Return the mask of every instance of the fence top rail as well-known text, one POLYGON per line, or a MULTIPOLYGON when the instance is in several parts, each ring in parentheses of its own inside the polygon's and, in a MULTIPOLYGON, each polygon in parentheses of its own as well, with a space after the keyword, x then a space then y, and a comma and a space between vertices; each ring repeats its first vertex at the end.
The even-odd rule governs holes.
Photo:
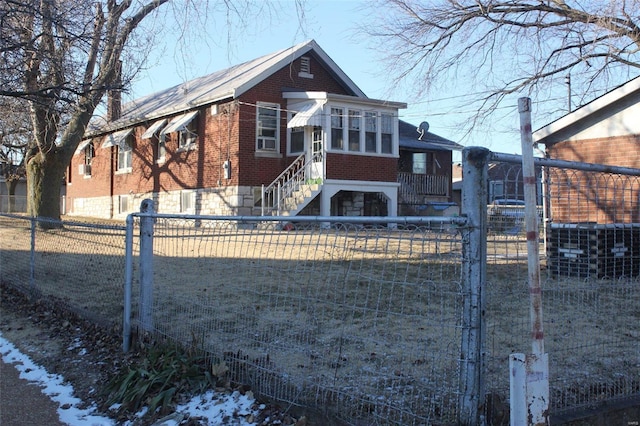
MULTIPOLYGON (((535 157, 534 162, 535 166, 546 166, 596 172, 600 172, 636 176, 640 176, 640 169, 635 168, 614 166, 601 164, 577 162, 573 161, 561 160, 535 157)), ((510 163, 521 164, 522 160, 522 155, 499 153, 492 152, 491 154, 490 161, 510 163)))
POLYGON ((0 217, 4 217, 14 219, 39 222, 51 224, 72 226, 76 227, 95 228, 125 231, 127 227, 123 224, 111 224, 99 223, 88 221, 84 222, 80 221, 74 221, 51 219, 53 218, 36 217, 21 215, 2 213, 0 213, 0 217))
POLYGON ((351 216, 226 216, 204 215, 186 215, 136 212, 129 215, 129 217, 144 217, 174 219, 222 221, 245 222, 321 222, 359 224, 380 224, 382 223, 400 225, 407 224, 449 224, 464 225, 467 221, 465 217, 459 217, 455 216, 451 217, 439 216, 430 217, 426 216, 413 217, 405 216, 361 216, 357 217, 351 216))

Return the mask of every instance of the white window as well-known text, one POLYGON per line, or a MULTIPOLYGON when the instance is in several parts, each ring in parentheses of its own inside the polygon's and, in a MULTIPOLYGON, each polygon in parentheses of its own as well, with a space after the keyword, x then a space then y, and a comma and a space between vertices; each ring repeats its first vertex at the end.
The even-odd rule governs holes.
POLYGON ((95 156, 94 144, 91 141, 84 149, 84 163, 80 167, 80 174, 86 177, 90 177, 92 172, 91 167, 92 165, 92 161, 95 156))
POLYGON ((257 104, 256 151, 265 151, 278 152, 279 131, 280 113, 279 105, 275 104, 268 104, 261 103, 257 104))
POLYGON ((346 151, 357 153, 380 154, 394 154, 394 116, 389 113, 383 113, 374 110, 364 111, 353 109, 344 109, 340 107, 331 107, 331 131, 330 150, 346 151))
POLYGON ((360 111, 353 110, 349 110, 348 123, 348 135, 349 151, 360 151, 360 139, 361 119, 361 115, 360 111))
POLYGON ((197 120, 192 120, 191 122, 178 132, 178 143, 179 149, 187 149, 195 147, 197 139, 197 120))
POLYGON ((130 204, 130 197, 127 195, 123 195, 119 196, 119 213, 125 213, 129 212, 130 204))
POLYGON ((159 164, 160 163, 164 162, 166 158, 166 135, 164 134, 160 134, 157 140, 156 160, 159 164))
POLYGON ((389 154, 393 153, 393 116, 389 114, 381 114, 381 153, 389 154))
POLYGON ((165 128, 160 133, 158 137, 160 140, 164 135, 175 132, 178 134, 178 146, 179 150, 193 149, 197 147, 197 137, 198 121, 194 119, 198 116, 198 111, 193 111, 173 118, 165 128))
POLYGON ((373 153, 377 152, 377 114, 374 112, 365 112, 365 151, 373 153))
POLYGON ((344 137, 343 130, 344 126, 343 124, 344 110, 341 108, 331 108, 331 148, 333 149, 342 150, 344 146, 344 137))
POLYGON ((132 137, 128 136, 125 140, 117 145, 117 171, 130 171, 132 167, 132 137))
POLYGON ((189 213, 193 213, 195 210, 195 191, 181 191, 181 212, 189 213))
POLYGON ((412 172, 415 174, 427 174, 427 153, 413 153, 412 164, 412 172))

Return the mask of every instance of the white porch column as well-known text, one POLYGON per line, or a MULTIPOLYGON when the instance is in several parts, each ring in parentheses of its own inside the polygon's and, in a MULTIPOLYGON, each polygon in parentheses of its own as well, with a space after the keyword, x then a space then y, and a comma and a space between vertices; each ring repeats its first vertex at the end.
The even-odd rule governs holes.
POLYGON ((384 193, 388 199, 387 206, 388 212, 388 216, 398 216, 398 199, 397 195, 398 193, 397 188, 384 189, 384 193))
POLYGON ((333 191, 329 191, 323 189, 320 194, 320 215, 323 216, 330 216, 331 212, 331 198, 334 193, 333 191))

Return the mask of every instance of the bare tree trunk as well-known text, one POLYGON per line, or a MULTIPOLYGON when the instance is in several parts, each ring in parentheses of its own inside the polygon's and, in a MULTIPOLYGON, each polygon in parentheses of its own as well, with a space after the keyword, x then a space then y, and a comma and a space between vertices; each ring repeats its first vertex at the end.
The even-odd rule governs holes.
MULTIPOLYGON (((36 217, 52 218, 56 220, 60 219, 60 195, 62 184, 66 168, 66 163, 53 155, 45 156, 41 154, 37 154, 27 162, 28 203, 27 210, 29 215, 36 217)), ((41 225, 41 227, 53 227, 50 225, 41 225)))
POLYGON ((17 187, 18 181, 17 179, 7 179, 6 184, 8 197, 7 201, 8 207, 7 213, 11 213, 15 211, 15 192, 17 187))

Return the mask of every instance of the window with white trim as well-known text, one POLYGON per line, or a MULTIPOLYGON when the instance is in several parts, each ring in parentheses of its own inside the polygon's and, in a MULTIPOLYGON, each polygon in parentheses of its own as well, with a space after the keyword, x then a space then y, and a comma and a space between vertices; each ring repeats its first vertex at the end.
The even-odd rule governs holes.
POLYGON ((278 152, 280 112, 279 105, 275 104, 258 103, 256 107, 256 115, 257 119, 256 128, 256 151, 263 151, 278 152))
POLYGON ((132 167, 132 147, 133 139, 132 135, 128 135, 126 139, 117 145, 117 171, 123 172, 126 171, 130 171, 132 167))
POLYGON ((354 110, 349 110, 348 115, 348 147, 349 151, 360 151, 360 139, 361 119, 361 115, 360 111, 354 110))
POLYGON ((373 153, 377 152, 377 112, 365 112, 365 151, 368 152, 373 153))
POLYGON ((160 134, 157 139, 157 143, 156 160, 158 163, 162 163, 165 161, 166 157, 166 135, 164 134, 160 134))
POLYGON ((119 198, 119 213, 125 213, 129 212, 130 206, 130 196, 128 195, 120 195, 119 198))
POLYGON ((181 212, 188 213, 193 213, 195 210, 195 191, 181 191, 181 212))
POLYGON ((95 156, 95 150, 93 142, 90 142, 84 149, 84 162, 81 168, 82 173, 86 177, 90 177, 92 172, 91 168, 93 159, 95 156))
POLYGON ((380 118, 381 120, 381 153, 386 154, 393 154, 393 124, 394 122, 392 114, 381 114, 380 118))
POLYGON ((342 108, 331 108, 331 148, 333 149, 342 150, 344 145, 343 123, 344 111, 342 108))
POLYGON ((417 174, 427 174, 427 153, 412 153, 412 173, 417 174))
POLYGON ((199 119, 195 118, 183 129, 178 132, 178 143, 179 149, 183 149, 183 150, 195 147, 197 139, 197 123, 199 119))

